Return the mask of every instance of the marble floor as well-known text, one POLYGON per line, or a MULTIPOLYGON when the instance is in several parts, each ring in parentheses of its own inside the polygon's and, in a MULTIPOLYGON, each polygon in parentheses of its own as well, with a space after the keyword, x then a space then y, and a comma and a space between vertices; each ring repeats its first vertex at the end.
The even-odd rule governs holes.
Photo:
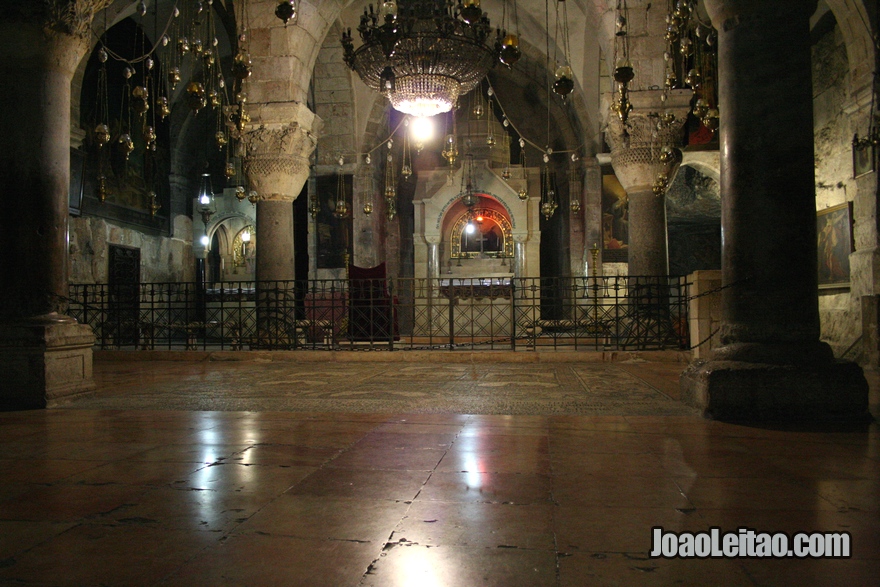
POLYGON ((876 423, 856 429, 821 430, 761 428, 705 421, 677 402, 676 376, 684 364, 637 360, 620 363, 342 363, 233 361, 112 361, 95 362, 99 392, 47 411, 0 412, 0 585, 79 586, 415 586, 419 587, 645 585, 880 585, 880 431, 876 423), (648 557, 655 525, 670 531, 738 530, 850 532, 853 552, 850 559, 668 559, 648 557))

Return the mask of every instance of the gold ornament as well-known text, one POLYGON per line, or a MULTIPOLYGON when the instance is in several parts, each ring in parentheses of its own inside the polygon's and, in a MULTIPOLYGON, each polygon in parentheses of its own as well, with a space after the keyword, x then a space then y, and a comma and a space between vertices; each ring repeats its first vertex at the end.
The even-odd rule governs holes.
POLYGON ((97 125, 94 131, 95 135, 95 139, 98 144, 99 148, 103 147, 110 139, 110 131, 108 125, 102 123, 97 125))
POLYGON ((198 82, 190 82, 187 87, 187 100, 190 107, 196 113, 207 105, 207 101, 204 86, 198 82))
POLYGON ((181 73, 179 67, 172 67, 168 72, 167 76, 170 85, 173 90, 181 79, 181 73))
POLYGON ((252 67, 251 60, 247 52, 242 51, 235 55, 233 63, 233 75, 240 80, 245 80, 251 75, 252 67))
POLYGON ((719 128, 719 113, 718 109, 713 108, 708 110, 706 114, 702 119, 703 124, 711 131, 714 132, 719 128))
POLYGON ((149 109, 149 94, 148 89, 144 86, 136 86, 132 91, 132 109, 139 115, 145 114, 149 109))
POLYGON ((128 160, 130 155, 134 149, 134 142, 132 138, 129 133, 124 133, 119 137, 118 142, 120 150, 123 154, 126 161, 128 160))
POLYGON ((169 115, 171 111, 169 105, 167 97, 161 96, 156 99, 156 105, 157 111, 161 119, 165 119, 169 115))
POLYGON ((155 130, 151 125, 144 127, 143 135, 144 141, 148 144, 154 143, 157 139, 157 134, 155 130))
POLYGON ((518 46, 520 42, 516 34, 508 34, 502 40, 499 51, 499 61, 508 67, 512 67, 521 57, 521 52, 518 46))

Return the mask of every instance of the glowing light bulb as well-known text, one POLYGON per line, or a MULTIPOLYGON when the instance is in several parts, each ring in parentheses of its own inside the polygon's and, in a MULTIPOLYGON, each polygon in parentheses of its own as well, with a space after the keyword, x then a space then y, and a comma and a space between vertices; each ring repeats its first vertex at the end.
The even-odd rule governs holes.
POLYGON ((431 140, 434 135, 434 124, 432 119, 425 117, 417 117, 412 120, 412 124, 410 128, 412 138, 419 143, 425 143, 431 140))

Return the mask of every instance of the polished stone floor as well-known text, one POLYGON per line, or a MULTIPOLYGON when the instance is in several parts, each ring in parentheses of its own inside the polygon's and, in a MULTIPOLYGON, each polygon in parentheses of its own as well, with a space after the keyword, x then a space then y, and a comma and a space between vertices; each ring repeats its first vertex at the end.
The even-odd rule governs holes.
POLYGON ((682 364, 657 362, 528 364, 368 363, 152 361, 96 361, 97 393, 51 410, 0 413, 0 585, 81 586, 414 586, 418 587, 644 585, 880 585, 880 430, 878 426, 832 431, 770 429, 705 421, 677 403, 675 379, 682 364), (653 559, 648 556, 653 526, 675 531, 750 528, 765 531, 846 531, 852 534, 853 556, 849 560, 653 559), (478 402, 466 400, 469 386, 478 402))

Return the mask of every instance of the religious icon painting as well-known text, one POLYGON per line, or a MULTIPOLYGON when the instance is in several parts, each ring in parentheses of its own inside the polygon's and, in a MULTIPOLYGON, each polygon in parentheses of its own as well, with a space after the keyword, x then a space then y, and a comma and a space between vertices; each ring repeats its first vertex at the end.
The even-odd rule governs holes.
POLYGON ((843 288, 848 288, 850 283, 850 267, 849 256, 854 250, 852 226, 852 201, 817 211, 818 281, 820 289, 843 288))

